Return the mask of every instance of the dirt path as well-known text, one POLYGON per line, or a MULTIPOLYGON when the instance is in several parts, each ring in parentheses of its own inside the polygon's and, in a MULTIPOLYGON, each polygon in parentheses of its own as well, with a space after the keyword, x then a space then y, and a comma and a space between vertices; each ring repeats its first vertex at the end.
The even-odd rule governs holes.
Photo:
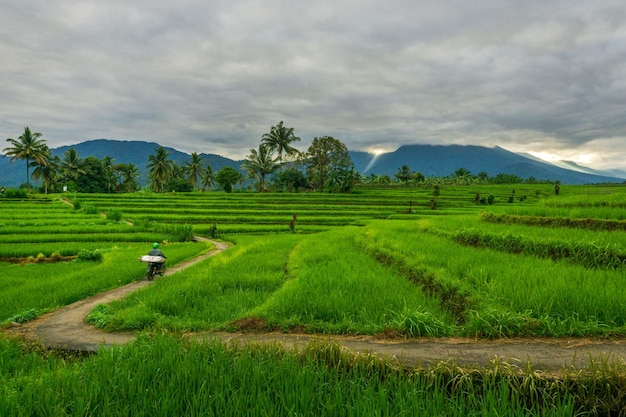
MULTIPOLYGON (((451 361, 461 366, 485 366, 496 358, 509 363, 524 367, 529 361, 536 371, 556 372, 568 368, 578 369, 587 368, 592 360, 601 364, 623 364, 626 357, 626 341, 603 341, 587 339, 507 339, 492 341, 455 338, 404 340, 380 340, 369 336, 349 337, 272 333, 262 334, 218 332, 220 333, 193 333, 189 337, 200 340, 218 339, 229 342, 252 343, 268 342, 281 344, 288 348, 301 348, 313 340, 335 342, 352 352, 371 353, 394 358, 406 366, 429 366, 442 361, 451 361)), ((47 347, 83 351, 95 351, 103 347, 119 345, 134 340, 135 336, 131 333, 104 333, 84 323, 84 319, 97 304, 109 303, 151 283, 145 279, 80 301, 42 316, 35 320, 6 330, 9 334, 17 334, 42 343, 47 347)), ((211 241, 217 247, 208 253, 168 269, 166 275, 173 274, 191 265, 227 249, 229 245, 216 241, 211 241)))

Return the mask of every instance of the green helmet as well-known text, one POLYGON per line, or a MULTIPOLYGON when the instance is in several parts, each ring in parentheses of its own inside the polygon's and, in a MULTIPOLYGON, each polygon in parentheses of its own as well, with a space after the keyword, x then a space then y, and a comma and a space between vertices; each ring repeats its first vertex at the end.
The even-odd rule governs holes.
POLYGON ((152 245, 154 249, 155 247, 155 249, 159 247, 159 244, 156 242, 152 245))

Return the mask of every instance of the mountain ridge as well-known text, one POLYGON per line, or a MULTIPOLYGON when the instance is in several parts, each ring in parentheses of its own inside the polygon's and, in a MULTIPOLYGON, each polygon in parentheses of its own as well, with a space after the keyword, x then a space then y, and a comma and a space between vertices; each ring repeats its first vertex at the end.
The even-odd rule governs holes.
MULTIPOLYGON (((361 151, 349 151, 356 170, 363 175, 388 175, 392 177, 402 165, 407 165, 413 171, 421 172, 424 176, 444 177, 452 175, 458 168, 464 168, 474 175, 484 171, 490 176, 501 174, 513 174, 525 179, 533 177, 538 180, 559 181, 565 184, 608 183, 619 183, 626 182, 626 171, 621 177, 619 169, 610 173, 581 166, 572 162, 561 161, 560 166, 533 157, 511 152, 499 146, 491 148, 474 145, 429 145, 415 144, 402 146, 394 151, 377 155, 361 151)), ((115 163, 134 163, 139 169, 140 174, 139 183, 146 185, 148 157, 161 145, 155 142, 135 140, 93 139, 70 145, 61 146, 53 149, 53 154, 62 158, 64 152, 70 148, 74 148, 81 158, 92 156, 101 159, 106 156, 112 157, 115 163)), ((24 182, 25 172, 25 164, 22 160, 10 164, 8 157, 2 156, 0 160, 0 185, 7 187, 16 187, 24 182)), ((239 170, 242 160, 234 160, 214 154, 200 153, 201 158, 216 171, 228 165, 239 170)), ((181 165, 191 158, 189 154, 170 147, 164 147, 170 154, 169 158, 181 165)))

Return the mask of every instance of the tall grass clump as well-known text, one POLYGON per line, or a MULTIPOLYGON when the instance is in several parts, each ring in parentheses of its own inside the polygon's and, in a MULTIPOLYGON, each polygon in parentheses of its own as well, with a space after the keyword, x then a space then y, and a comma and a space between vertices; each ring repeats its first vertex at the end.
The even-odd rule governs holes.
POLYGON ((97 250, 82 250, 78 252, 77 256, 79 260, 84 261, 93 262, 97 262, 102 261, 103 257, 103 255, 101 251, 97 250))
POLYGON ((178 242, 188 242, 194 240, 194 234, 192 225, 188 224, 179 224, 174 227, 174 232, 172 240, 178 242))
POLYGON ((116 222, 118 222, 122 220, 122 212, 119 210, 111 209, 106 212, 106 218, 109 220, 116 222))
POLYGON ((94 206, 89 205, 85 205, 87 206, 84 206, 83 210, 85 214, 97 214, 100 212, 98 208, 94 206))
POLYGON ((172 337, 142 336, 134 343, 124 347, 104 350, 95 355, 81 359, 65 358, 51 354, 43 356, 18 341, 0 338, 0 415, 121 415, 320 416, 410 415, 483 416, 524 415, 559 416, 618 415, 625 384, 618 370, 592 371, 568 375, 563 379, 541 378, 535 372, 496 362, 482 369, 462 369, 450 364, 442 364, 429 370, 399 369, 390 361, 369 355, 352 355, 330 344, 312 344, 295 353, 276 345, 232 345, 215 342, 194 342, 172 337))

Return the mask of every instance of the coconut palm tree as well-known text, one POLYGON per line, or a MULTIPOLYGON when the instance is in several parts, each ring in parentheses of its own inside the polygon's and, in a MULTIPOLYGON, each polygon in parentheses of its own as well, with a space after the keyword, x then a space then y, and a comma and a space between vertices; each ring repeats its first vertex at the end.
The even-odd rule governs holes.
POLYGON ((202 158, 194 151, 191 155, 192 160, 185 163, 186 172, 187 170, 188 180, 195 190, 197 187, 198 182, 198 178, 202 176, 204 169, 202 165, 202 158))
POLYGON ((278 125, 272 126, 270 132, 263 135, 261 143, 269 147, 269 149, 278 153, 277 161, 281 164, 284 162, 283 155, 290 156, 296 155, 300 152, 295 148, 291 146, 292 142, 300 141, 299 137, 295 136, 294 132, 294 128, 288 128, 283 125, 283 121, 280 121, 278 125))
POLYGON ((104 182, 108 193, 111 193, 119 182, 118 173, 114 164, 113 165, 114 159, 109 156, 105 156, 102 160, 102 164, 104 171, 105 175, 104 182))
POLYGON ((207 164, 202 174, 201 179, 203 188, 205 187, 210 188, 214 185, 215 181, 215 177, 211 166, 207 164))
POLYGON ((79 157, 79 153, 72 147, 63 153, 63 158, 60 167, 61 171, 65 177, 71 181, 76 181, 81 174, 86 174, 82 167, 83 163, 82 159, 79 157))
POLYGON ((259 191, 265 191, 265 176, 275 171, 280 166, 277 164, 278 158, 274 158, 273 150, 268 146, 260 143, 258 151, 254 149, 250 149, 250 155, 248 155, 242 165, 243 168, 248 172, 250 176, 258 178, 259 183, 259 191))
POLYGON ((140 176, 138 168, 135 164, 131 163, 120 163, 114 168, 119 174, 121 178, 122 185, 127 192, 134 192, 137 188, 137 178, 140 176))
POLYGON ((11 156, 11 162, 17 159, 22 159, 26 161, 26 180, 27 188, 31 188, 29 183, 30 175, 29 173, 30 161, 34 161, 43 163, 45 158, 48 156, 47 147, 44 140, 40 139, 42 135, 38 132, 31 132, 30 127, 25 127, 23 134, 16 139, 9 138, 5 140, 9 142, 14 146, 5 148, 2 152, 7 156, 11 156))
POLYGON ((149 170, 150 183, 155 192, 164 192, 166 184, 171 178, 173 171, 172 161, 168 159, 170 153, 162 147, 158 147, 154 155, 150 155, 148 158, 149 162, 147 166, 149 170))
POLYGON ((48 189, 52 187, 56 179, 60 161, 59 156, 51 156, 51 150, 44 144, 46 154, 45 159, 37 161, 37 160, 30 163, 34 168, 32 176, 37 181, 41 180, 46 194, 48 193, 48 189))

